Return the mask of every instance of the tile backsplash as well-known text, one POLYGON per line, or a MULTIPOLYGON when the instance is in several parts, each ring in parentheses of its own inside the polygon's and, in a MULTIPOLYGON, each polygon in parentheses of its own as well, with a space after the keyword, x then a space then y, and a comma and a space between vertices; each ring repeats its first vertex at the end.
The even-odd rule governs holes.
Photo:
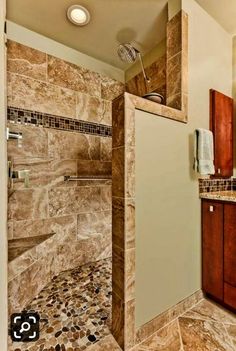
POLYGON ((230 178, 228 179, 199 179, 199 193, 210 192, 220 191, 224 191, 233 190, 234 188, 234 183, 236 186, 236 179, 230 178))

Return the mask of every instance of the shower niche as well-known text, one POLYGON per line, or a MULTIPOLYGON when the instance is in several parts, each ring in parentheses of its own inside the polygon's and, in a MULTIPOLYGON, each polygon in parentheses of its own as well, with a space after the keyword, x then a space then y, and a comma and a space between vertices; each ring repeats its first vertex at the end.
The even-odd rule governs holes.
POLYGON ((126 91, 131 94, 145 98, 150 100, 185 112, 187 108, 187 76, 188 70, 187 66, 188 58, 187 48, 188 38, 187 34, 188 32, 186 15, 181 11, 166 23, 166 38, 148 53, 144 54, 141 49, 137 49, 138 44, 132 43, 121 44, 118 49, 118 54, 121 59, 126 62, 133 63, 126 72, 126 91))

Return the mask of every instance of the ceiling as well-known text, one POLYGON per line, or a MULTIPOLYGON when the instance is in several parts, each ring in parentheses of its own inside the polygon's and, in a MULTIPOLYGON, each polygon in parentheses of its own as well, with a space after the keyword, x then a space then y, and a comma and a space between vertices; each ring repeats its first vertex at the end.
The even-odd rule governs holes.
POLYGON ((236 0, 195 0, 221 25, 228 32, 233 35, 236 35, 236 0))
POLYGON ((167 0, 63 0, 7 0, 7 19, 38 33, 55 40, 88 55, 108 63, 116 67, 123 69, 127 69, 127 64, 122 63, 117 56, 117 47, 120 42, 132 42, 144 54, 151 50, 155 45, 165 38, 166 34, 166 25, 168 17, 167 0), (71 5, 76 3, 84 6, 91 12, 91 21, 86 27, 79 27, 75 26, 68 21, 66 17, 67 8, 71 5))

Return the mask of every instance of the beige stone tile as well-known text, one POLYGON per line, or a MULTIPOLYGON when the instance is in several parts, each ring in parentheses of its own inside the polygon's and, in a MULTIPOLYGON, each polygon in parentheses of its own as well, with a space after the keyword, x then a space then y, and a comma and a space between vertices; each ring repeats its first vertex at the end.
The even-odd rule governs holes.
POLYGON ((100 153, 101 161, 107 161, 111 162, 112 160, 112 138, 102 137, 101 136, 100 143, 100 153))
POLYGON ((9 302, 9 312, 10 314, 17 311, 21 311, 25 307, 27 303, 31 301, 39 292, 50 280, 51 276, 51 268, 52 258, 48 260, 47 265, 45 265, 45 259, 40 259, 30 266, 32 268, 25 271, 15 278, 9 282, 8 286, 9 302))
POLYGON ((8 263, 8 281, 10 281, 23 272, 30 267, 33 263, 37 261, 38 257, 37 256, 36 248, 35 247, 26 251, 21 255, 17 257, 13 260, 8 263))
POLYGON ((54 188, 50 190, 48 194, 49 202, 49 217, 56 217, 66 215, 84 213, 90 213, 94 211, 96 212, 101 210, 100 201, 100 189, 97 187, 85 187, 65 188, 62 187, 58 188, 54 188))
POLYGON ((130 109, 131 108, 126 108, 125 111, 125 144, 128 146, 135 146, 135 110, 134 108, 130 109))
POLYGON ((9 219, 13 219, 17 221, 19 220, 32 219, 46 218, 48 213, 47 195, 47 191, 44 189, 27 189, 23 190, 16 190, 12 195, 9 200, 8 209, 8 215, 9 219), (24 204, 24 206, 21 205, 24 204))
POLYGON ((167 96, 168 98, 174 95, 181 94, 182 92, 182 52, 181 52, 176 55, 168 60, 167 63, 167 96))
MULTIPOLYGON (((14 159, 14 153, 12 158, 13 162, 13 170, 16 171, 25 170, 29 170, 29 188, 35 188, 47 186, 50 182, 51 178, 50 170, 49 169, 50 165, 50 161, 46 158, 35 157, 28 157, 18 158, 14 159)), ((25 188, 25 183, 24 179, 14 179, 13 181, 14 189, 20 190, 25 188)))
POLYGON ((123 198, 113 197, 112 200, 112 230, 113 244, 119 248, 124 250, 125 244, 125 229, 124 222, 125 218, 124 209, 124 200, 123 198))
POLYGON ((112 335, 109 335, 97 343, 89 347, 88 347, 87 351, 121 351, 121 349, 117 343, 112 335))
POLYGON ((41 235, 46 235, 52 233, 67 235, 69 234, 76 234, 74 218, 73 216, 62 216, 64 217, 49 218, 43 219, 27 220, 23 220, 14 222, 13 231, 13 238, 29 237, 41 235))
MULTIPOLYGON (((73 176, 77 175, 77 160, 55 160, 39 158, 24 158, 22 159, 16 159, 13 163, 13 170, 22 170, 26 169, 30 171, 29 176, 29 188, 46 188, 63 186, 69 187, 78 186, 76 181, 64 182, 64 176, 73 176)), ((25 189, 24 179, 14 179, 13 183, 14 185, 14 189, 20 190, 21 189, 25 189)))
POLYGON ((135 200, 133 199, 125 199, 125 208, 126 228, 125 236, 126 244, 126 248, 128 249, 135 248, 135 200))
POLYGON ((125 180, 125 175, 124 171, 125 167, 124 154, 125 150, 124 147, 120 147, 116 149, 113 149, 112 154, 112 196, 119 197, 124 197, 124 192, 125 184, 124 186, 125 180))
POLYGON ((123 95, 119 98, 114 100, 112 104, 112 124, 113 128, 112 143, 112 147, 114 148, 122 146, 124 146, 125 140, 124 133, 126 132, 124 131, 125 125, 124 126, 125 120, 124 121, 125 112, 125 102, 124 104, 125 99, 123 95))
POLYGON ((125 149, 125 156, 126 182, 125 193, 127 198, 134 198, 135 196, 135 148, 133 147, 128 147, 128 145, 125 149))
POLYGON ((149 322, 139 328, 136 332, 136 343, 144 342, 143 341, 156 332, 164 326, 168 324, 170 321, 170 317, 168 311, 165 311, 149 322))
POLYGON ((66 89, 44 82, 35 80, 24 76, 20 76, 15 74, 9 73, 8 76, 8 105, 14 107, 27 109, 40 112, 47 113, 68 117, 75 118, 76 114, 76 93, 68 89, 66 89))
POLYGON ((202 301, 190 310, 184 314, 184 317, 189 318, 202 320, 206 320, 224 323, 225 324, 236 324, 236 315, 223 308, 216 304, 208 300, 203 299, 205 300, 202 301))
POLYGON ((230 336, 232 342, 234 347, 235 347, 236 350, 236 325, 232 325, 228 324, 229 325, 225 325, 225 327, 229 336, 230 336))
POLYGON ((180 110, 182 109, 182 94, 181 93, 171 96, 170 95, 167 99, 167 106, 171 107, 175 109, 180 110))
POLYGON ((51 83, 80 92, 89 94, 94 96, 101 97, 101 78, 99 74, 71 63, 65 61, 61 59, 48 55, 48 81, 51 83))
POLYGON ((48 152, 48 138, 47 129, 28 126, 11 124, 12 123, 8 123, 8 127, 12 132, 21 133, 23 137, 21 147, 19 147, 17 140, 8 140, 7 147, 8 157, 16 161, 18 158, 22 160, 22 159, 30 157, 33 158, 42 158, 46 159, 48 152))
POLYGON ((149 112, 158 116, 162 116, 167 118, 172 119, 183 122, 187 122, 186 113, 185 111, 181 111, 176 109, 147 100, 127 93, 126 92, 125 97, 126 103, 128 108, 134 108, 148 112, 149 112))
POLYGON ((112 211, 112 196, 111 185, 105 185, 100 187, 100 195, 101 193, 100 206, 101 210, 105 211, 106 210, 112 211))
POLYGON ((48 147, 49 157, 53 159, 69 159, 96 160, 100 160, 100 141, 99 137, 92 136, 79 133, 73 133, 64 131, 52 130, 48 130, 48 147))
POLYGON ((126 349, 129 349, 135 345, 135 301, 134 299, 125 303, 125 345, 126 349))
POLYGON ((125 253, 125 302, 132 300, 135 298, 135 248, 124 251, 126 252, 125 253))
POLYGON ((203 294, 201 290, 198 290, 193 294, 181 301, 169 309, 168 311, 170 319, 171 320, 173 320, 181 315, 198 303, 203 299, 203 294))
POLYGON ((186 51, 182 50, 182 64, 181 68, 182 72, 182 83, 181 90, 183 94, 188 94, 188 61, 188 51, 186 51))
POLYGON ((8 236, 8 240, 14 239, 13 238, 13 226, 14 222, 13 220, 9 220, 7 224, 8 226, 8 231, 7 229, 8 236))
POLYGON ((124 300, 125 294, 125 255, 124 250, 121 249, 113 244, 112 265, 112 289, 115 293, 117 295, 123 300, 124 300))
POLYGON ((85 240, 73 241, 73 246, 70 239, 66 236, 64 243, 57 246, 56 254, 54 255, 53 270, 53 274, 56 275, 60 272, 66 270, 78 267, 84 264, 106 258, 111 257, 111 235, 97 235, 85 240), (68 252, 71 254, 68 257, 68 252))
MULTIPOLYGON (((182 347, 181 342, 178 325, 178 321, 176 321, 163 328, 158 332, 156 333, 147 340, 140 345, 136 346, 134 350, 135 351, 150 351, 148 350, 157 351, 182 351, 182 347)), ((192 351, 194 350, 193 348, 192 351)))
POLYGON ((124 316, 124 304, 123 300, 113 291, 112 296, 112 333, 115 339, 123 351, 124 347, 124 327, 125 323, 124 316))
POLYGON ((155 91, 161 93, 165 98, 166 93, 165 88, 166 90, 166 54, 159 58, 149 66, 146 68, 146 72, 147 76, 151 79, 150 83, 147 83, 147 92, 153 92, 155 91), (164 86, 164 91, 163 89, 164 86))
POLYGON ((77 119, 92 122, 108 125, 112 125, 112 106, 110 101, 104 100, 100 98, 81 93, 77 93, 77 98, 76 115, 77 119))
POLYGON ((110 78, 107 76, 103 76, 101 77, 102 81, 101 90, 102 98, 107 100, 111 101, 118 97, 119 96, 124 93, 125 89, 125 85, 122 83, 110 78))
POLYGON ((182 50, 182 23, 181 25, 182 17, 182 11, 181 11, 173 17, 167 24, 167 59, 171 58, 182 50))
POLYGON ((21 44, 11 40, 8 40, 7 45, 7 70, 10 72, 15 73, 37 79, 46 81, 47 64, 46 66, 46 54, 42 52, 21 44))
POLYGON ((223 327, 222 323, 218 323, 210 321, 193 319, 189 318, 185 318, 181 317, 179 320, 180 330, 182 338, 185 351, 193 351, 197 346, 197 350, 202 351, 233 351, 234 347, 232 346, 231 341, 226 331, 223 327))
POLYGON ((147 76, 150 78, 150 82, 148 84, 145 80, 142 72, 141 72, 131 79, 126 83, 126 90, 130 93, 141 97, 150 92, 156 92, 161 93, 165 98, 166 94, 166 54, 159 58, 150 65, 145 68, 147 76))
POLYGON ((80 176, 94 176, 98 175, 105 176, 111 176, 112 166, 111 162, 106 162, 91 160, 78 160, 77 163, 77 174, 80 176))
POLYGON ((126 83, 126 90, 128 93, 142 97, 144 95, 148 92, 147 85, 142 72, 141 72, 138 74, 126 83))
POLYGON ((101 235, 105 235, 106 233, 110 233, 111 235, 111 212, 109 211, 103 211, 105 212, 100 212, 83 214, 79 214, 77 217, 77 239, 79 240, 83 240, 88 239, 93 236, 101 235))

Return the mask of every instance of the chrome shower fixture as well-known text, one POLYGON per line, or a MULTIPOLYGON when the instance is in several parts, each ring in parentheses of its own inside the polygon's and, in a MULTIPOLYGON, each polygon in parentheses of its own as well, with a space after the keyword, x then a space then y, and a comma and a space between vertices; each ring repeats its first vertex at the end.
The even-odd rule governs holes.
POLYGON ((142 57, 140 51, 133 47, 130 43, 125 43, 127 44, 120 44, 117 51, 119 58, 124 62, 132 63, 136 61, 137 57, 139 58, 143 74, 145 80, 149 83, 150 83, 151 79, 147 77, 144 67, 142 57))

